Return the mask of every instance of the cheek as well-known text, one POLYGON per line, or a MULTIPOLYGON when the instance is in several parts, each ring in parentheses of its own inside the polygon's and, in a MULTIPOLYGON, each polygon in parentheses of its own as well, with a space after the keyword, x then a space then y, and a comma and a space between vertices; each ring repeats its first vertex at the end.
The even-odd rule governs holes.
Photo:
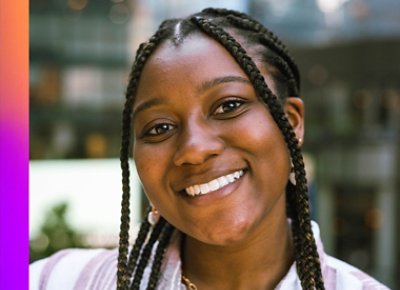
POLYGON ((146 178, 151 172, 151 168, 152 160, 151 155, 147 154, 142 150, 135 148, 134 151, 133 156, 136 168, 139 176, 143 183, 143 178, 146 178))
POLYGON ((236 137, 236 145, 247 152, 251 156, 252 164, 255 168, 253 169, 265 173, 265 178, 268 179, 268 176, 276 178, 281 175, 282 179, 282 183, 286 179, 289 169, 289 152, 283 136, 280 130, 270 115, 262 110, 258 110, 256 114, 255 111, 250 117, 240 122, 234 130, 240 138, 236 137))
POLYGON ((148 150, 139 146, 134 149, 134 160, 138 175, 141 181, 144 188, 147 189, 151 186, 155 184, 158 178, 162 174, 160 171, 163 167, 160 159, 157 154, 155 154, 154 150, 148 150))
POLYGON ((270 115, 262 108, 254 111, 239 122, 235 124, 235 134, 236 142, 241 144, 242 147, 247 147, 249 151, 255 153, 253 154, 265 153, 276 150, 284 149, 286 151, 286 146, 281 132, 270 115))
POLYGON ((140 144, 135 146, 133 154, 138 175, 142 184, 144 190, 146 194, 152 202, 156 202, 159 196, 166 196, 164 192, 168 190, 168 172, 170 165, 170 154, 168 149, 164 146, 156 145, 140 144))

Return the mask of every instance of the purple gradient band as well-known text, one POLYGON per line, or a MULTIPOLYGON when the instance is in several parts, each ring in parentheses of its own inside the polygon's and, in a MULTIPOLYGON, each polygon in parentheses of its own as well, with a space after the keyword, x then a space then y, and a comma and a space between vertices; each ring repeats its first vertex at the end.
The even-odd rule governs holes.
POLYGON ((28 29, 28 1, 8 1, 0 0, 0 41, 1 45, 0 62, 0 289, 17 290, 28 289, 28 255, 29 251, 28 224, 28 172, 29 152, 28 129, 28 88, 29 84, 28 29))

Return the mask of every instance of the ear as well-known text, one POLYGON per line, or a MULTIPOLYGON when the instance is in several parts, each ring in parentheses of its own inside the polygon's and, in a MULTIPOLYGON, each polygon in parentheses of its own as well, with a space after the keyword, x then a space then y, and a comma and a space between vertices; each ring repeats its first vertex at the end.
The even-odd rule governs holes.
POLYGON ((292 126, 297 139, 300 140, 301 138, 300 144, 301 146, 304 139, 304 104, 302 100, 300 98, 296 97, 288 97, 285 101, 284 106, 284 110, 289 121, 291 125, 292 126))

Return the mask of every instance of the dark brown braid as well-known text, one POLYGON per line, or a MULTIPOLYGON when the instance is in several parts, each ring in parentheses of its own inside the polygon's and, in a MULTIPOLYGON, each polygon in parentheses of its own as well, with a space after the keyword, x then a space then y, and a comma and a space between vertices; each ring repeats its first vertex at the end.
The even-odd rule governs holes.
POLYGON ((152 290, 156 288, 160 274, 160 271, 162 262, 167 246, 169 242, 174 229, 172 226, 167 223, 163 230, 162 234, 157 247, 155 256, 147 288, 147 290, 152 290))
MULTIPOLYGON (((263 77, 254 63, 239 43, 222 28, 233 29, 234 34, 249 44, 261 45, 265 48, 263 52, 264 62, 277 69, 283 75, 283 82, 289 96, 299 96, 300 84, 300 76, 296 65, 284 45, 273 33, 269 31, 257 21, 242 13, 225 9, 215 9, 209 8, 186 19, 174 19, 163 22, 153 37, 147 43, 140 45, 132 70, 126 94, 126 101, 123 116, 123 121, 121 155, 121 165, 123 173, 123 192, 119 256, 118 261, 118 289, 126 289, 133 274, 133 281, 140 281, 132 284, 133 289, 139 289, 143 270, 149 259, 141 257, 138 265, 136 261, 139 254, 144 253, 143 244, 149 232, 149 226, 144 222, 136 243, 127 263, 129 221, 129 168, 128 163, 130 144, 131 122, 131 113, 137 86, 141 72, 148 58, 158 45, 167 39, 178 45, 186 36, 199 30, 213 38, 226 48, 248 76, 253 85, 260 100, 264 102, 281 131, 287 144, 294 167, 296 182, 295 186, 289 182, 287 186, 287 201, 288 215, 292 220, 292 227, 297 270, 303 289, 324 289, 318 254, 311 227, 307 185, 303 160, 298 141, 290 124, 287 119, 280 102, 287 94, 279 91, 280 99, 275 96, 267 86, 263 77), (179 35, 176 35, 175 27, 177 23, 181 23, 179 35)), ((147 289, 155 289, 159 280, 161 263, 174 228, 166 222, 158 239, 158 244, 154 258, 147 289)), ((275 82, 282 82, 281 77, 273 74, 275 82)), ((149 244, 144 248, 151 249, 149 244)))
MULTIPOLYGON (((144 243, 147 237, 151 226, 147 220, 146 218, 142 221, 139 232, 135 241, 135 243, 130 252, 128 261, 126 269, 126 273, 132 273, 134 270, 137 263, 138 257, 142 249, 144 243)), ((128 278, 123 286, 122 284, 122 288, 126 289, 129 285, 130 280, 128 278)), ((151 208, 150 207, 147 212, 151 212, 151 208)))
POLYGON ((147 266, 149 259, 151 255, 151 252, 156 241, 158 240, 160 236, 161 230, 163 230, 166 223, 164 219, 160 218, 159 222, 156 224, 151 234, 149 239, 142 252, 141 253, 139 262, 135 270, 135 275, 131 285, 130 289, 139 289, 140 287, 142 277, 146 266, 147 266))
POLYGON ((128 267, 127 262, 127 258, 129 242, 129 235, 130 213, 129 207, 130 191, 129 151, 130 151, 131 118, 133 102, 141 72, 148 57, 156 47, 162 32, 160 28, 157 33, 146 43, 141 44, 138 50, 132 69, 130 76, 130 80, 126 92, 126 100, 123 112, 122 121, 122 139, 120 153, 120 159, 122 171, 122 178, 123 190, 121 206, 121 221, 119 243, 118 268, 117 271, 117 290, 125 290, 128 283, 129 283, 132 272, 127 272, 128 267))
POLYGON ((249 30, 260 34, 261 39, 259 41, 270 49, 274 51, 288 63, 290 67, 291 74, 293 74, 298 86, 298 90, 300 90, 300 76, 298 68, 285 45, 281 41, 275 34, 264 27, 261 23, 247 15, 243 13, 222 8, 217 9, 213 8, 207 8, 198 14, 203 14, 203 13, 212 15, 216 17, 220 16, 224 16, 233 24, 237 27, 241 28, 245 30, 249 30))

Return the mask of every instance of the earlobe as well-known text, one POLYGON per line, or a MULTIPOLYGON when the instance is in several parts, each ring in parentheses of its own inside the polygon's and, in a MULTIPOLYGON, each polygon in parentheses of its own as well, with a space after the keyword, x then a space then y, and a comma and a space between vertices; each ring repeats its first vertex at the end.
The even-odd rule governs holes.
POLYGON ((304 104, 302 100, 300 98, 296 97, 288 97, 285 101, 284 106, 284 110, 289 121, 291 125, 292 126, 298 140, 302 140, 300 142, 301 144, 303 139, 304 141, 304 104))

